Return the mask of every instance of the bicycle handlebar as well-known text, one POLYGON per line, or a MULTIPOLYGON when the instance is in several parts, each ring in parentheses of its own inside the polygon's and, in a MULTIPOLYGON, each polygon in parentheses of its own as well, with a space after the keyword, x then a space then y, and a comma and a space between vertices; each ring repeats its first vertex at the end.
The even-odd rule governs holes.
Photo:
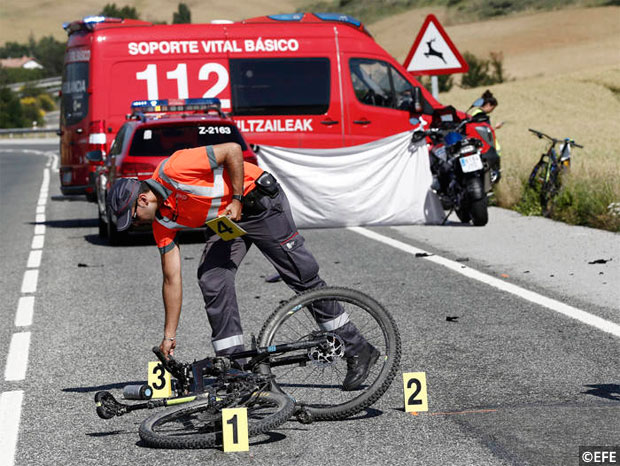
MULTIPOLYGON (((533 133, 539 138, 545 138, 549 140, 555 144, 564 142, 566 140, 562 140, 554 138, 546 134, 534 129, 528 128, 529 131, 533 133)), ((578 144, 572 140, 567 140, 568 144, 575 147, 579 148, 583 148, 584 146, 578 144)))

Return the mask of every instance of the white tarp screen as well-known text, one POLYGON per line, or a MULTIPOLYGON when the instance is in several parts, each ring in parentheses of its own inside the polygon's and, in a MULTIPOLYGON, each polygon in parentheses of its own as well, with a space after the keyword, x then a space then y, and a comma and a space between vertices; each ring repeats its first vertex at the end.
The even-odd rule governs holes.
POLYGON ((443 218, 441 206, 435 195, 429 188, 431 181, 427 144, 411 145, 411 132, 405 132, 363 145, 333 149, 297 149, 268 146, 261 146, 258 154, 259 166, 274 175, 283 187, 290 202, 293 214, 298 227, 307 228, 383 225, 400 225, 426 223, 440 223, 443 218))

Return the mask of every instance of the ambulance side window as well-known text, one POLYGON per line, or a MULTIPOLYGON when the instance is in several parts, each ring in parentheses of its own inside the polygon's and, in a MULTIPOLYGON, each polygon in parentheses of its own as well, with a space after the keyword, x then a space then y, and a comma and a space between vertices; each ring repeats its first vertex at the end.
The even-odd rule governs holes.
MULTIPOLYGON (((363 104, 409 111, 413 100, 413 85, 388 63, 377 60, 361 58, 353 58, 349 63, 352 82, 356 97, 363 104)), ((432 109, 422 96, 423 113, 432 113, 432 109)))
POLYGON ((301 114, 316 115, 326 113, 329 107, 330 97, 330 62, 328 58, 319 57, 315 58, 271 58, 249 59, 230 59, 230 69, 232 108, 235 115, 297 115, 301 114))

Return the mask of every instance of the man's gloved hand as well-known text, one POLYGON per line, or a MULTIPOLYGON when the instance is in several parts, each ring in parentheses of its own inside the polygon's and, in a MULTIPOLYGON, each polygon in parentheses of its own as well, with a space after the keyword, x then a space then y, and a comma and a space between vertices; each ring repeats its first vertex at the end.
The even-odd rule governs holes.
POLYGON ((176 339, 172 339, 164 337, 159 347, 162 352, 166 358, 167 358, 174 355, 174 350, 176 346, 176 339))

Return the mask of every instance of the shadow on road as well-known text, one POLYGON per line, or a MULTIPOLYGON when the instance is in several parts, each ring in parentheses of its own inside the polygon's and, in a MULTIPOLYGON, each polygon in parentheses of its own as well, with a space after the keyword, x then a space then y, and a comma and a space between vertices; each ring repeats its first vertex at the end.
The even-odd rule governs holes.
POLYGON ((48 220, 44 222, 27 222, 31 225, 44 225, 51 228, 92 228, 96 228, 98 224, 97 218, 86 218, 84 219, 79 219, 57 220, 48 220))
POLYGON ((585 385, 591 389, 581 393, 591 395, 610 400, 620 401, 620 384, 596 384, 594 385, 585 385))
MULTIPOLYGON (((255 446, 267 444, 270 444, 284 440, 287 438, 284 434, 277 432, 266 432, 255 438, 250 440, 249 445, 251 446, 255 446)), ((220 445, 207 448, 204 448, 204 450, 216 450, 221 451, 222 448, 221 443, 221 438, 218 438, 218 442, 220 445)), ((136 446, 144 448, 155 448, 148 445, 141 440, 136 442, 136 446)), ((111 435, 117 432, 120 434, 125 433, 122 431, 113 431, 109 433, 111 435)), ((100 436, 107 433, 102 433, 95 436, 100 436)))
POLYGON ((127 385, 141 385, 146 384, 146 381, 127 381, 125 382, 121 382, 110 384, 96 386, 84 387, 77 387, 63 388, 62 390, 63 392, 82 393, 87 393, 100 391, 104 390, 119 389, 123 389, 127 385))
MULTIPOLYGON (((110 246, 108 240, 99 236, 98 234, 93 234, 85 235, 86 241, 92 245, 118 248, 138 246, 155 245, 152 233, 149 231, 144 232, 132 232, 124 239, 122 243, 116 246, 110 246)), ((206 242, 203 230, 196 230, 194 231, 182 231, 178 233, 179 239, 179 244, 198 244, 206 242)))
POLYGON ((58 201, 75 202, 79 201, 80 202, 87 202, 86 197, 83 195, 54 195, 50 197, 52 201, 58 201))

